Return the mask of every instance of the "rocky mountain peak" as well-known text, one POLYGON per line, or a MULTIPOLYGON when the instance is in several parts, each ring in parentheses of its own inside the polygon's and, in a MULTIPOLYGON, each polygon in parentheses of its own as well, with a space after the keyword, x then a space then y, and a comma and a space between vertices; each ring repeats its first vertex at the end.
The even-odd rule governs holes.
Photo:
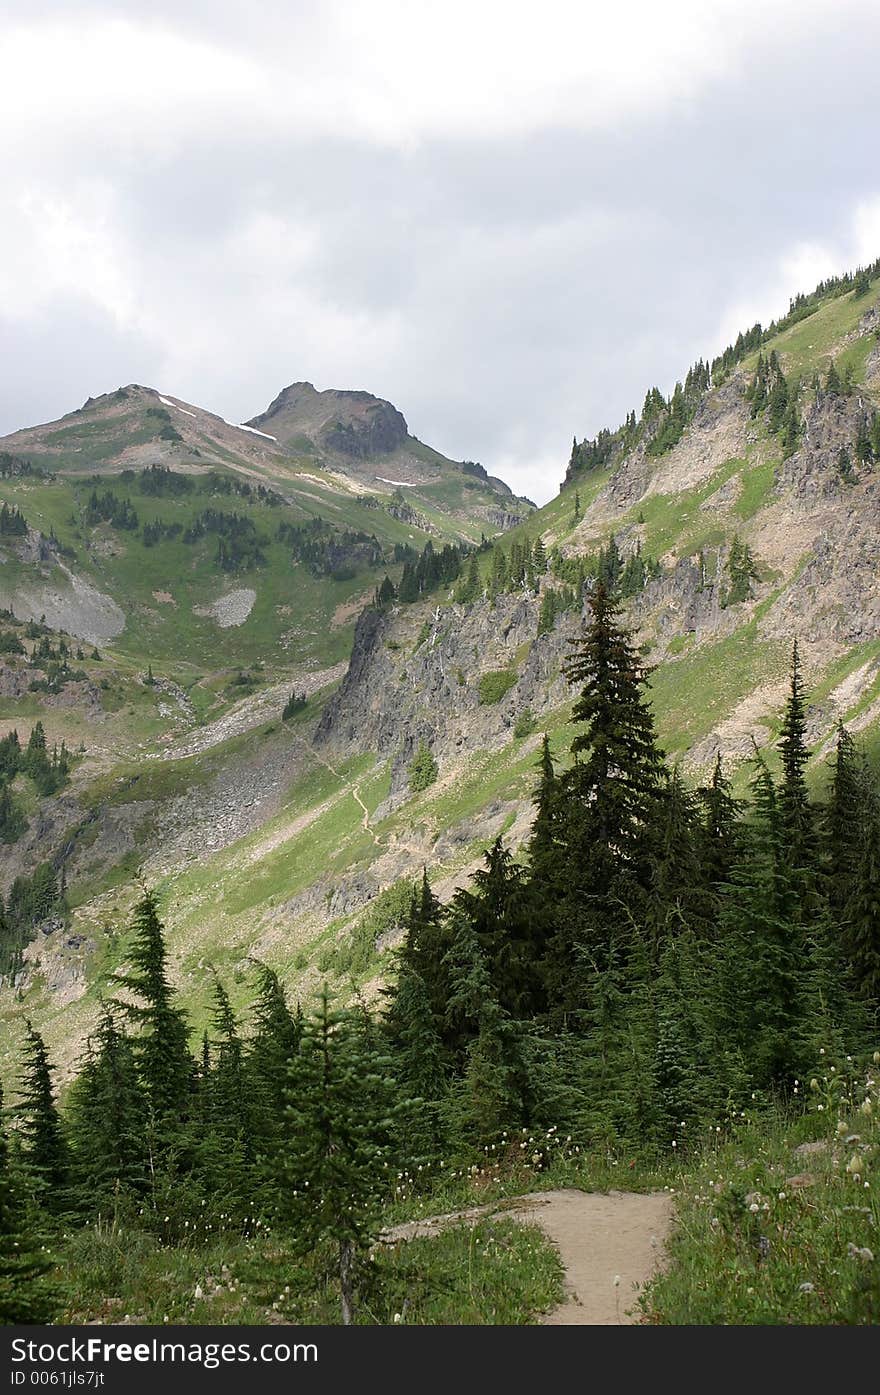
POLYGON ((406 445, 409 435, 407 423, 401 412, 389 402, 363 390, 316 389, 313 384, 303 381, 286 386, 272 402, 266 412, 251 419, 247 424, 257 429, 269 429, 281 441, 290 442, 305 435, 320 449, 363 461, 385 456, 406 445))

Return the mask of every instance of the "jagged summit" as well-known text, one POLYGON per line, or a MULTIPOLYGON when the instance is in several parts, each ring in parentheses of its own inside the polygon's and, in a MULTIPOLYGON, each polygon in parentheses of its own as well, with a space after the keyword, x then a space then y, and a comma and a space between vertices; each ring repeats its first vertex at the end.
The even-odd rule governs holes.
POLYGON ((405 416, 392 404, 365 391, 319 390, 305 380, 285 387, 263 413, 246 422, 233 421, 183 398, 134 382, 88 400, 56 421, 19 430, 0 439, 0 449, 58 475, 115 474, 157 466, 194 475, 218 469, 255 477, 288 495, 305 492, 312 496, 318 484, 335 496, 375 494, 378 502, 404 487, 410 520, 429 533, 479 539, 480 533, 492 534, 522 521, 534 506, 516 498, 506 484, 471 462, 455 462, 409 434, 405 416))
POLYGON ((410 440, 407 423, 402 413, 389 402, 363 390, 318 390, 309 381, 295 382, 281 390, 265 412, 251 419, 246 425, 272 432, 282 443, 301 448, 306 440, 313 448, 359 461, 377 460, 406 447, 410 440))

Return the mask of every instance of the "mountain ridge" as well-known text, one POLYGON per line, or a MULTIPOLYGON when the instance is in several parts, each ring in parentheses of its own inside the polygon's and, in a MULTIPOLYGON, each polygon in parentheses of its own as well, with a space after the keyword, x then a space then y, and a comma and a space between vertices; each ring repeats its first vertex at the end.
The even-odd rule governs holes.
MULTIPOLYGON (((850 286, 739 358, 720 382, 701 392, 678 436, 662 453, 648 448, 665 427, 661 408, 640 441, 574 472, 557 497, 466 563, 456 581, 411 604, 392 594, 362 615, 341 683, 338 669, 290 726, 280 720, 283 672, 272 674, 275 695, 225 742, 198 753, 200 705, 194 717, 151 715, 136 749, 105 755, 100 785, 84 763, 73 772, 74 788, 90 799, 98 829, 93 855, 79 842, 67 858, 70 885, 81 887, 68 924, 39 935, 26 950, 19 990, 67 1053, 93 1012, 96 975, 113 951, 101 926, 125 909, 136 889, 124 865, 136 845, 144 868, 161 885, 175 967, 187 1001, 196 1004, 205 956, 234 974, 252 952, 262 954, 305 997, 329 974, 347 992, 346 961, 370 903, 429 863, 438 868, 438 891, 447 898, 480 861, 486 843, 501 833, 515 849, 527 839, 540 733, 547 730, 557 762, 565 762, 570 693, 560 668, 582 622, 583 586, 609 567, 653 672, 652 696, 663 745, 694 781, 721 755, 734 780, 744 781, 756 743, 772 763, 792 636, 800 637, 810 692, 809 726, 815 776, 840 719, 876 749, 880 728, 880 483, 875 458, 857 458, 880 401, 880 288, 873 279, 862 297, 850 286), (799 423, 796 438, 787 444, 755 386, 770 353, 775 354, 799 423), (245 825, 234 816, 237 789, 249 801, 266 799, 266 821, 245 825), (423 746, 437 767, 434 783, 416 791, 409 770, 423 746), (147 764, 164 729, 194 754, 147 764), (138 798, 112 783, 111 771, 124 772, 138 798), (193 818, 193 801, 204 802, 211 828, 193 818), (72 933, 92 949, 65 947, 72 933)), ((369 996, 388 972, 394 930, 363 949, 356 982, 369 996)), ((51 737, 91 736, 72 710, 43 707, 51 737)), ((143 710, 156 701, 130 664, 127 690, 143 710)), ((213 712, 245 712, 246 699, 213 712)), ((199 681, 184 690, 201 704, 199 681)))

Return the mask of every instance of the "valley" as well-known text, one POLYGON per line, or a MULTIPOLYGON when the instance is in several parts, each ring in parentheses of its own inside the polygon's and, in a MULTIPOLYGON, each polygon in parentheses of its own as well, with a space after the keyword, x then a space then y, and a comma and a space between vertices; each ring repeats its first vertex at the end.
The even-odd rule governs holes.
MULTIPOLYGON (((162 921, 171 984, 195 1042, 253 1012, 255 964, 309 1013, 328 986, 337 1002, 381 1009, 412 937, 423 876, 453 925, 477 887, 511 886, 513 929, 552 788, 570 790, 583 767, 572 737, 580 717, 570 655, 604 624, 601 597, 610 597, 633 641, 628 670, 644 688, 666 772, 689 829, 714 795, 757 819, 792 778, 784 743, 795 717, 804 736, 803 798, 823 807, 843 723, 868 761, 880 755, 880 270, 860 285, 851 277, 819 288, 768 331, 755 327, 710 365, 699 362, 667 398, 654 388, 620 428, 577 442, 557 496, 538 510, 473 462, 452 462, 412 437, 399 410, 367 393, 322 392, 297 382, 241 427, 152 389, 129 384, 52 423, 0 439, 0 740, 5 740, 0 881, 6 905, 0 985, 0 1077, 14 1085, 26 1022, 41 1034, 64 1096, 105 1013, 107 984, 132 973, 130 922, 148 898, 162 921)), ((626 947, 628 973, 644 953, 685 1001, 687 976, 720 951, 707 923, 726 908, 731 861, 706 894, 715 910, 691 904, 685 872, 657 925, 649 895, 650 948, 626 947), (686 926, 680 964, 664 938, 679 919, 686 926)), ((451 1038, 462 1073, 439 1111, 459 1145, 479 1113, 469 1095, 487 1089, 486 1153, 499 1064, 497 1040, 472 1004, 467 1046, 451 1038)), ((645 1187, 672 1175, 657 1153, 672 1116, 634 1123, 609 1083, 609 1116, 585 1103, 577 1117, 596 1159, 620 1161, 613 1131, 630 1140, 645 1187)), ((557 979, 552 1039, 532 1042, 548 1092, 575 1008, 557 979)), ((614 955, 600 969, 611 1022, 601 1061, 619 1053, 614 955)), ((703 1028, 677 1022, 657 1048, 663 1069, 703 1028)), ((673 1097, 704 1126, 711 1108, 693 1085, 673 1097)), ((545 1182, 580 1185, 572 1153, 545 1182)), ((664 845, 673 861, 686 837, 670 825, 664 845)), ((745 1090, 737 1063, 716 1089, 745 1090)))

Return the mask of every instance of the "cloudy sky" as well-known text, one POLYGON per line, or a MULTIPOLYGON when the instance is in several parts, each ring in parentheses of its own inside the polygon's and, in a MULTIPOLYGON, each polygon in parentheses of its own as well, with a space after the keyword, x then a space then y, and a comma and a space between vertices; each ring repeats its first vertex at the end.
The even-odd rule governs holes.
POLYGON ((5 0, 1 27, 0 432, 56 417, 93 395, 130 381, 146 383, 241 421, 255 414, 289 381, 368 389, 398 404, 415 434, 456 458, 473 458, 541 502, 556 492, 574 433, 580 437, 617 422, 655 381, 667 391, 694 358, 721 348, 741 327, 784 311, 790 295, 826 275, 880 255, 880 6, 876 0, 529 0, 261 0, 152 0, 149 6, 119 0, 5 0))

